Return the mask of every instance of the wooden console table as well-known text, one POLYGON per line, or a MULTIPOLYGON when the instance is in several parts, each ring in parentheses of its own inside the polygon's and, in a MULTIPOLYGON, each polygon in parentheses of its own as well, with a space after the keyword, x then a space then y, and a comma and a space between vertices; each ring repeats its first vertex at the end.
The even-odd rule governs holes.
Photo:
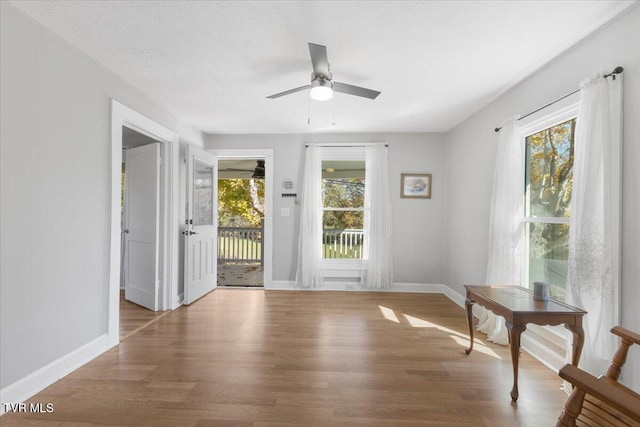
POLYGON ((518 369, 520 345, 520 337, 529 322, 538 325, 558 325, 562 324, 573 334, 572 355, 571 365, 577 366, 582 350, 584 342, 584 332, 582 326, 582 318, 586 313, 585 311, 554 300, 542 301, 533 300, 533 292, 525 288, 513 286, 475 286, 465 285, 466 291, 466 299, 465 304, 470 337, 470 347, 464 351, 469 355, 473 349, 474 335, 474 326, 472 310, 473 303, 477 303, 496 314, 504 317, 508 331, 513 369, 514 381, 510 395, 515 402, 518 398, 518 369))

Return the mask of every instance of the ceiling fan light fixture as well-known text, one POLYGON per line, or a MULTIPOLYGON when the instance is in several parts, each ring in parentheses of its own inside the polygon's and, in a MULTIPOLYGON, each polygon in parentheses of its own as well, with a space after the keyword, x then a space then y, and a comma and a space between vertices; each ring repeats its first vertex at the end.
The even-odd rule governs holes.
POLYGON ((331 82, 325 80, 319 79, 312 82, 312 87, 310 91, 310 97, 315 100, 319 101, 323 101, 330 100, 333 96, 333 91, 331 86, 331 82))

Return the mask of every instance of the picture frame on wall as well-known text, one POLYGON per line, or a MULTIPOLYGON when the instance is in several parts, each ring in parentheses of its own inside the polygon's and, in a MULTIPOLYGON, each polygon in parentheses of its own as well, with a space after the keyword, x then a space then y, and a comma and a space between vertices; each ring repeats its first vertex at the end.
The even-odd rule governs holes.
POLYGON ((401 173, 401 192, 400 194, 401 198, 422 198, 429 199, 431 198, 432 180, 432 174, 426 173, 401 173))

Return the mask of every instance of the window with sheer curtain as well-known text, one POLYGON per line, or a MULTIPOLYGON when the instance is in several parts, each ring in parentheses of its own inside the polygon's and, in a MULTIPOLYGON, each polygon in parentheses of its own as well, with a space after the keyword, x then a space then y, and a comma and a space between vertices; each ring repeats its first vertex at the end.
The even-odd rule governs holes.
POLYGON ((547 123, 538 126, 535 131, 526 132, 525 143, 525 198, 524 211, 525 233, 524 256, 524 285, 532 288, 535 281, 548 283, 550 297, 564 302, 568 270, 570 205, 573 182, 573 167, 576 117, 551 125, 547 123))
POLYGON ((382 143, 356 146, 310 146, 306 148, 301 214, 299 257, 296 284, 303 287, 322 287, 326 270, 335 269, 359 272, 360 284, 365 287, 383 288, 392 286, 391 245, 391 214, 387 148, 382 143))
POLYGON ((364 233, 364 202, 366 161, 362 160, 322 160, 322 188, 323 202, 322 213, 323 219, 322 252, 323 259, 362 259, 362 249, 364 233))
MULTIPOLYGON (((585 342, 580 364, 582 368, 595 375, 603 372, 616 347, 615 337, 607 331, 620 322, 620 188, 622 113, 622 76, 598 74, 580 84, 580 101, 521 127, 516 117, 504 122, 499 137, 490 215, 489 250, 486 284, 521 284, 530 287, 533 281, 549 282, 553 298, 563 300, 587 311, 584 321, 585 342), (524 197, 521 176, 525 176, 524 197), (524 144, 525 154, 520 152, 524 144)), ((488 339, 503 344, 509 343, 504 319, 482 309, 478 329, 488 334, 488 339)))

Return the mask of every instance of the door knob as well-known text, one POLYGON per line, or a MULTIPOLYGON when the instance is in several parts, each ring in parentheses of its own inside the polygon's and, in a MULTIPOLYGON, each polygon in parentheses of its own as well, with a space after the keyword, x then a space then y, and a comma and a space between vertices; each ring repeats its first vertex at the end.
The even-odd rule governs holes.
POLYGON ((198 233, 193 231, 189 231, 189 235, 191 235, 198 234, 198 233))
POLYGON ((126 228, 122 231, 127 234, 129 233, 129 229, 127 228, 126 228))

